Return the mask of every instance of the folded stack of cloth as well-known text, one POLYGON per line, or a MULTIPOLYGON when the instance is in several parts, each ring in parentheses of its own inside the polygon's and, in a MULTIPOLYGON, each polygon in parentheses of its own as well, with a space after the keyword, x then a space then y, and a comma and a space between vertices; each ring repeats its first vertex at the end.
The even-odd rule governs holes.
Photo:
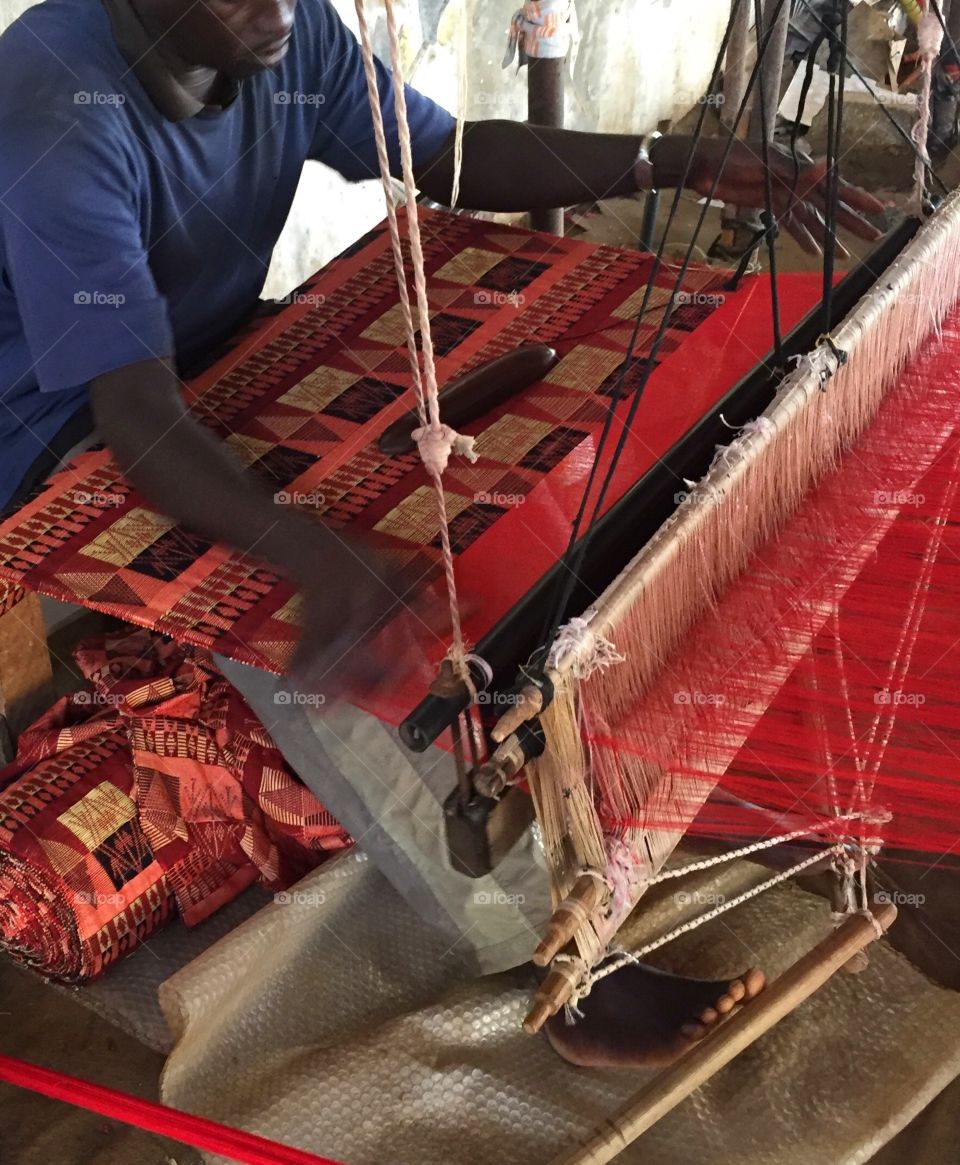
POLYGON ((280 892, 352 840, 288 767, 264 727, 203 650, 183 647, 147 630, 125 630, 79 645, 74 657, 91 687, 61 700, 21 736, 15 762, 0 772, 0 945, 18 961, 58 981, 77 984, 93 979, 175 916, 194 926, 255 882, 280 892))

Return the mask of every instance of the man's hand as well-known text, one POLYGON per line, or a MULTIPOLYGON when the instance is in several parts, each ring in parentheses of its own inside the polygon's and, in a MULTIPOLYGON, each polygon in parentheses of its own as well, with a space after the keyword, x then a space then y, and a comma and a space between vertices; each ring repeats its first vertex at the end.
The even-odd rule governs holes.
POLYGON ((402 601, 408 601, 411 580, 394 579, 384 560, 370 549, 327 528, 309 513, 276 501, 271 487, 246 471, 225 443, 200 425, 183 407, 179 382, 170 361, 153 360, 125 368, 96 379, 90 389, 97 429, 128 478, 157 509, 204 538, 221 542, 261 558, 283 571, 304 594, 303 633, 296 659, 302 673, 328 696, 336 695, 358 680, 368 683, 388 677, 398 660, 371 657, 369 636, 402 601))
MULTIPOLYGON (((800 153, 796 162, 791 152, 774 143, 768 147, 774 216, 808 253, 821 253, 826 237, 826 224, 823 217, 827 207, 827 162, 823 159, 815 161, 800 153)), ((714 197, 728 204, 750 207, 765 207, 767 199, 766 170, 757 149, 741 141, 734 142, 724 163, 727 139, 702 139, 697 148, 687 185, 701 195, 714 197)), ((873 242, 882 233, 862 216, 883 213, 884 204, 862 189, 841 180, 837 225, 859 237, 873 242)), ((653 160, 658 182, 661 157, 658 147, 653 160)))

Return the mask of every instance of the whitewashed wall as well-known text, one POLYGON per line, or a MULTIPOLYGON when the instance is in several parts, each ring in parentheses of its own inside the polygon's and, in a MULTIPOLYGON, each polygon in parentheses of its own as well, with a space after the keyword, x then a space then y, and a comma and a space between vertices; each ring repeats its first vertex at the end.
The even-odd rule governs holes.
MULTIPOLYGON (((729 0, 577 0, 582 37, 567 95, 567 122, 576 129, 639 133, 651 131, 661 119, 682 114, 704 93, 729 11, 729 0)), ((467 59, 465 115, 470 118, 498 117, 523 119, 526 111, 524 74, 501 68, 508 24, 518 0, 451 0, 440 19, 435 42, 422 52, 421 10, 440 12, 442 0, 401 0, 407 70, 414 68, 412 83, 452 110, 458 109, 460 90, 458 60, 467 59)), ((308 164, 288 226, 279 244, 265 293, 279 297, 383 217, 382 193, 375 182, 351 187, 319 165, 308 164)), ((30 5, 31 0, 0 0, 0 29, 30 5)), ((378 50, 385 51, 379 0, 368 0, 378 50)), ((349 26, 356 28, 353 0, 333 0, 349 26)))

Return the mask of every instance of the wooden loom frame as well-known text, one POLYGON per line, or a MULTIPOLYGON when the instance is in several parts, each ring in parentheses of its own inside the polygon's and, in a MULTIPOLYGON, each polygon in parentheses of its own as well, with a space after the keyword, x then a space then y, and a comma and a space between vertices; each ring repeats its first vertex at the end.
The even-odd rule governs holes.
MULTIPOLYGON (((631 662, 629 689, 615 692, 611 702, 622 708, 639 699, 683 636, 719 593, 737 577, 749 559, 801 505, 806 491, 830 469, 841 450, 853 444, 867 427, 898 373, 960 298, 960 195, 957 191, 933 216, 833 335, 833 344, 847 355, 844 363, 823 345, 784 380, 773 404, 763 414, 766 424, 740 436, 586 615, 596 637, 610 638, 627 621, 645 631, 642 658, 631 662), (760 488, 772 465, 777 467, 778 507, 773 513, 752 508, 737 533, 736 554, 727 553, 728 504, 760 488), (680 616, 664 627, 661 612, 671 595, 681 594, 680 616), (719 494, 726 498, 725 507, 703 504, 719 494), (822 392, 825 376, 830 378, 830 393, 822 392), (846 400, 846 413, 837 407, 838 400, 846 400)), ((591 651, 588 644, 569 654, 550 674, 559 700, 575 707, 580 683, 603 685, 609 682, 601 673, 581 682, 574 673, 591 651)), ((576 928, 577 944, 584 958, 596 961, 627 914, 591 933, 589 925, 576 928)), ((663 837, 652 859, 651 876, 657 874, 683 833, 663 837)), ((576 885, 576 863, 590 867, 589 855, 581 853, 557 879, 566 898, 576 885)), ((718 780, 741 743, 730 739, 715 772, 718 780)), ((550 781, 542 759, 533 762, 536 782, 550 781)), ((798 641, 788 667, 801 657, 808 644, 798 641)), ((585 780, 586 760, 582 759, 579 781, 585 780)), ((596 909, 598 915, 607 903, 601 900, 596 909)), ((704 800, 713 785, 704 785, 704 800)), ((576 783, 567 773, 566 786, 576 783)))

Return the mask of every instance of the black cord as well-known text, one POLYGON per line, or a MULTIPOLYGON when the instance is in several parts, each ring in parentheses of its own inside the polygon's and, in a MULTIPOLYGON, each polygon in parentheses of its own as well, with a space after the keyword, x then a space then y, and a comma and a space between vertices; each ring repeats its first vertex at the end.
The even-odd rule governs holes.
MULTIPOLYGON (((939 186, 942 194, 947 195, 952 191, 934 170, 929 160, 922 153, 908 132, 901 125, 886 106, 878 98, 876 104, 893 129, 904 142, 914 156, 922 161, 931 180, 939 186)), ((873 83, 868 80, 848 55, 846 66, 865 86, 874 96, 872 87, 873 83)), ((807 0, 795 0, 800 4, 817 20, 823 30, 827 28, 820 16, 810 5, 807 0)), ((808 61, 808 72, 812 78, 812 66, 808 61)), ((825 31, 817 43, 817 48, 826 35, 825 31)), ((805 86, 809 90, 809 81, 805 86)))
MULTIPOLYGON (((668 302, 623 423, 620 437, 598 494, 590 524, 578 548, 579 529, 599 472, 605 444, 615 418, 615 411, 623 396, 623 388, 639 337, 640 319, 636 322, 628 351, 613 391, 603 432, 566 551, 560 561, 567 573, 560 577, 557 598, 541 639, 541 646, 529 666, 533 672, 543 674, 549 649, 555 638, 576 585, 579 569, 588 551, 596 521, 602 510, 630 431, 668 328, 677 294, 691 262, 696 245, 737 135, 737 129, 747 107, 758 77, 756 65, 749 79, 708 194, 704 197, 701 212, 691 240, 677 274, 673 294, 668 302)), ((674 210, 678 204, 702 134, 706 108, 701 111, 683 175, 676 192, 674 210)), ((711 91, 716 87, 738 8, 734 7, 715 63, 711 91)), ((646 308, 668 235, 665 230, 657 256, 657 263, 649 281, 641 312, 646 308)), ((765 54, 774 26, 786 0, 780 0, 765 37, 759 59, 765 54)))
POLYGON ((930 0, 931 4, 931 8, 941 26, 948 47, 955 59, 960 60, 958 53, 957 47, 950 33, 941 11, 941 7, 938 0, 930 0))
POLYGON ((847 0, 833 0, 828 67, 830 75, 828 105, 827 146, 827 180, 823 276, 823 297, 824 333, 829 333, 832 314, 832 298, 837 242, 838 216, 840 197, 840 159, 839 154, 842 131, 847 35, 847 0))
MULTIPOLYGON (((757 69, 759 84, 758 102, 760 117, 761 147, 765 179, 765 207, 761 217, 767 246, 770 277, 773 343, 777 367, 786 368, 783 351, 776 250, 778 228, 774 211, 772 174, 770 167, 770 141, 774 127, 768 126, 763 68, 765 48, 761 46, 761 34, 764 24, 761 0, 754 0, 755 24, 758 56, 757 69)), ((772 38, 775 23, 771 21, 769 34, 772 38)))

